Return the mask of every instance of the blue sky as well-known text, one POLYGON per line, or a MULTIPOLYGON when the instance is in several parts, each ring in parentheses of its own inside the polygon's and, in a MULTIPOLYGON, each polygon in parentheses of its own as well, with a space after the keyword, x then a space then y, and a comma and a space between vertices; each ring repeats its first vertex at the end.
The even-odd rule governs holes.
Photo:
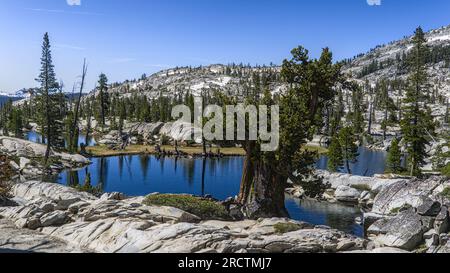
POLYGON ((80 5, 68 5, 68 1, 76 3, 80 0, 2 0, 0 10, 0 91, 13 92, 19 89, 36 85, 35 79, 39 72, 40 46, 44 32, 49 31, 52 44, 57 76, 62 79, 69 91, 80 75, 83 58, 87 58, 89 65, 88 90, 94 88, 97 76, 102 72, 107 74, 111 82, 140 77, 144 73, 150 74, 168 67, 190 65, 195 66, 216 63, 235 63, 268 64, 272 62, 278 64, 289 55, 290 50, 300 44, 310 49, 313 56, 317 56, 323 47, 329 46, 337 59, 347 58, 368 50, 376 45, 398 39, 411 34, 419 24, 427 30, 450 24, 450 0, 381 0, 381 5, 369 5, 366 0, 127 0, 81 0, 80 5))

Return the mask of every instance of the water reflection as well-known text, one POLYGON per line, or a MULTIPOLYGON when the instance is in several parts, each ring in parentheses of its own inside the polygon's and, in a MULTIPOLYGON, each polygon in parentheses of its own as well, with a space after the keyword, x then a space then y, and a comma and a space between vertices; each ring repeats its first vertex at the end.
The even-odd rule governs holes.
POLYGON ((364 216, 358 207, 347 206, 340 204, 334 204, 326 202, 322 202, 307 199, 303 200, 287 197, 286 202, 286 207, 290 215, 294 219, 300 219, 306 222, 313 223, 317 225, 323 225, 332 227, 344 231, 344 232, 354 234, 363 238, 364 232, 363 227, 355 223, 355 218, 364 216))
MULTIPOLYGON (((65 172, 53 181, 74 186, 83 184, 88 174, 90 174, 92 186, 100 188, 104 192, 121 192, 129 196, 141 196, 156 192, 181 194, 185 193, 202 196, 210 195, 217 199, 222 200, 238 194, 243 166, 243 157, 229 157, 218 159, 161 158, 145 155, 123 156, 104 158, 92 158, 93 164, 82 170, 65 172)), ((292 218, 297 220, 309 222, 318 225, 327 225, 360 236, 362 235, 362 229, 354 223, 354 218, 361 215, 357 208, 348 207, 338 204, 330 204, 311 201, 303 201, 291 199, 287 199, 286 206, 292 218)))
MULTIPOLYGON (((24 138, 29 141, 37 143, 44 144, 46 143, 46 141, 42 136, 42 135, 37 132, 33 131, 26 132, 24 138)), ((87 136, 80 134, 79 138, 78 139, 78 145, 85 144, 87 143, 88 145, 86 146, 94 146, 97 144, 96 143, 95 139, 91 136, 87 136)))
MULTIPOLYGON (((364 147, 360 147, 358 161, 355 163, 350 165, 352 174, 356 175, 365 176, 373 176, 376 174, 383 174, 386 169, 386 165, 387 153, 382 151, 376 151, 368 149, 364 147)), ((322 156, 316 164, 316 168, 323 170, 327 170, 328 164, 328 156, 322 156)), ((346 173, 346 169, 341 169, 339 172, 346 173)))

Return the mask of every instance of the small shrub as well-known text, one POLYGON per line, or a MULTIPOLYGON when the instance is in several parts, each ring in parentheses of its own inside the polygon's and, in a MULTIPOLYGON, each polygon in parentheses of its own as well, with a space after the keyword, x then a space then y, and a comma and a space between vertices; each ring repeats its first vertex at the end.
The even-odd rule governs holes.
POLYGON ((161 145, 169 145, 170 143, 170 137, 166 135, 162 134, 160 139, 161 145))
POLYGON ((441 171, 442 175, 446 176, 450 178, 450 163, 448 164, 443 168, 442 169, 441 171))
POLYGON ((450 187, 446 187, 441 194, 441 196, 442 196, 446 198, 450 199, 450 187))
POLYGON ((82 192, 86 192, 96 196, 100 196, 103 192, 100 186, 94 187, 91 183, 91 176, 89 172, 86 177, 84 185, 78 185, 74 187, 77 190, 82 192))
POLYGON ((174 207, 193 214, 202 218, 203 219, 221 219, 221 220, 230 218, 224 206, 214 201, 202 198, 200 198, 188 195, 160 194, 152 195, 146 197, 143 203, 150 206, 163 206, 174 207))
POLYGON ((278 224, 274 225, 275 232, 279 234, 283 234, 300 230, 301 228, 301 226, 297 224, 291 223, 276 223, 278 224))

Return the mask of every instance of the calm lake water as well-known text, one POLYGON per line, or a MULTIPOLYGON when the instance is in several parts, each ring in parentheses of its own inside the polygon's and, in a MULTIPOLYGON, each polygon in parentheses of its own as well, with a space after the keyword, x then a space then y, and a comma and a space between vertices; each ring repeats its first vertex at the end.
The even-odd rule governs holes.
MULTIPOLYGON (((43 143, 43 139, 41 134, 38 133, 33 131, 30 131, 26 133, 24 138, 29 141, 31 141, 37 143, 43 143)), ((78 141, 78 145, 85 144, 87 143, 88 145, 86 146, 92 146, 96 145, 96 142, 94 138, 93 137, 89 137, 87 140, 85 135, 80 135, 78 141)))
MULTIPOLYGON (((243 157, 228 157, 220 159, 207 159, 163 158, 159 159, 153 156, 138 155, 136 156, 123 156, 104 158, 92 158, 93 164, 81 170, 64 172, 54 181, 66 185, 82 185, 89 172, 93 186, 99 186, 105 192, 121 192, 129 196, 141 196, 156 192, 180 194, 185 193, 201 196, 210 195, 217 199, 222 200, 238 194, 243 165, 243 157)), ((326 225, 362 237, 364 234, 363 227, 355 223, 355 218, 363 216, 358 207, 354 207, 311 200, 300 200, 287 197, 286 202, 286 207, 292 219, 308 222, 317 225, 326 225)), ((360 147, 358 161, 350 166, 354 175, 370 176, 380 173, 384 173, 386 164, 387 153, 360 147)), ((37 132, 28 132, 25 139, 42 144, 42 138, 37 132)), ((322 156, 316 164, 316 168, 326 170, 328 160, 327 156, 322 156)), ((87 140, 88 146, 96 145, 95 140, 91 138, 87 140)), ((79 144, 87 142, 82 134, 79 138, 79 144)), ((345 169, 340 170, 345 173, 345 169)))
MULTIPOLYGON (((373 176, 376 174, 383 174, 386 169, 386 165, 387 153, 382 151, 377 151, 368 149, 364 147, 360 147, 358 160, 356 163, 350 164, 351 170, 353 175, 368 176, 373 176)), ((328 162, 328 156, 322 156, 316 164, 316 169, 327 170, 328 162)), ((347 173, 347 170, 344 168, 339 171, 343 173, 347 173)))
MULTIPOLYGON (((84 169, 77 171, 68 171, 61 174, 56 182, 67 185, 83 184, 87 173, 91 174, 92 185, 101 187, 105 192, 121 192, 130 196, 141 196, 156 192, 163 193, 184 193, 202 196, 208 194, 217 199, 222 200, 238 194, 243 164, 243 157, 230 157, 219 159, 197 159, 171 158, 159 159, 153 156, 142 156, 124 156, 104 158, 92 158, 93 164, 84 169)), ((340 204, 332 204, 313 201, 303 201, 291 199, 286 199, 286 206, 292 218, 318 225, 325 225, 363 237, 363 228, 355 224, 355 218, 363 216, 358 208, 345 206, 340 204)))

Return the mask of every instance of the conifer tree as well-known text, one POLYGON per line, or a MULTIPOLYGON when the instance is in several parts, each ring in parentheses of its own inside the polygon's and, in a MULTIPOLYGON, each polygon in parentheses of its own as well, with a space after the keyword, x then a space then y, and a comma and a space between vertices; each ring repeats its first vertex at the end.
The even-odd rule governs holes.
POLYGON ((359 137, 361 137, 365 130, 364 108, 363 99, 363 92, 361 87, 355 82, 353 82, 350 86, 350 88, 352 92, 352 110, 349 114, 348 119, 351 124, 352 124, 353 132, 355 134, 359 137))
POLYGON ((62 121, 58 90, 59 85, 56 80, 56 76, 54 70, 54 66, 52 61, 51 48, 48 33, 45 33, 43 41, 41 63, 41 68, 39 76, 36 80, 40 83, 40 87, 37 96, 39 103, 39 120, 42 130, 43 135, 46 139, 47 147, 45 155, 45 163, 47 163, 51 152, 51 148, 64 148, 64 140, 62 136, 62 121))
POLYGON ((343 156, 342 152, 342 148, 340 144, 340 140, 336 137, 333 137, 333 138, 329 147, 328 156, 328 170, 331 172, 337 172, 344 164, 343 156))
MULTIPOLYGON (((242 141, 246 154, 238 202, 242 204, 248 217, 253 218, 279 216, 286 216, 284 192, 288 178, 305 188, 308 196, 317 197, 324 189, 322 183, 315 180, 311 181, 307 179, 312 175, 316 154, 302 148, 312 138, 314 133, 319 126, 323 126, 318 117, 322 112, 323 106, 335 97, 335 87, 342 79, 339 64, 333 64, 332 55, 328 48, 324 49, 319 59, 310 59, 307 50, 302 47, 298 47, 292 51, 293 58, 283 62, 281 75, 289 87, 279 98, 280 112, 280 142, 279 149, 274 152, 261 152, 261 141, 242 141)), ((264 103, 269 105, 277 103, 271 93, 266 93, 263 99, 264 103)), ((225 102, 224 105, 232 105, 232 99, 230 103, 225 102)))
POLYGON ((358 147, 356 143, 358 139, 357 138, 353 132, 352 128, 348 127, 344 127, 346 128, 341 129, 338 136, 341 148, 342 148, 342 157, 346 168, 348 173, 351 174, 350 163, 356 163, 357 161, 357 157, 359 156, 358 151, 358 147))
POLYGON ((22 138, 23 136, 23 125, 22 112, 20 109, 16 108, 12 108, 10 114, 8 122, 8 131, 12 133, 16 138, 22 138))
POLYGON ((394 138, 390 147, 389 150, 387 158, 387 170, 395 174, 401 173, 403 169, 401 164, 402 162, 402 155, 399 144, 399 140, 396 138, 394 138))
POLYGON ((108 89, 108 79, 106 75, 102 73, 99 77, 98 85, 99 95, 98 93, 98 98, 100 110, 100 121, 103 129, 105 126, 106 122, 106 118, 109 101, 109 98, 107 93, 108 89))
POLYGON ((427 87, 428 77, 425 64, 428 51, 424 31, 419 27, 415 32, 413 40, 414 46, 412 50, 412 55, 410 60, 409 67, 411 74, 408 80, 408 86, 406 92, 406 98, 404 99, 403 114, 403 120, 400 122, 404 140, 407 146, 409 170, 411 176, 419 176, 421 173, 421 167, 425 164, 425 160, 428 156, 426 146, 430 143, 428 137, 434 133, 435 125, 431 115, 431 111, 427 105, 427 87))

